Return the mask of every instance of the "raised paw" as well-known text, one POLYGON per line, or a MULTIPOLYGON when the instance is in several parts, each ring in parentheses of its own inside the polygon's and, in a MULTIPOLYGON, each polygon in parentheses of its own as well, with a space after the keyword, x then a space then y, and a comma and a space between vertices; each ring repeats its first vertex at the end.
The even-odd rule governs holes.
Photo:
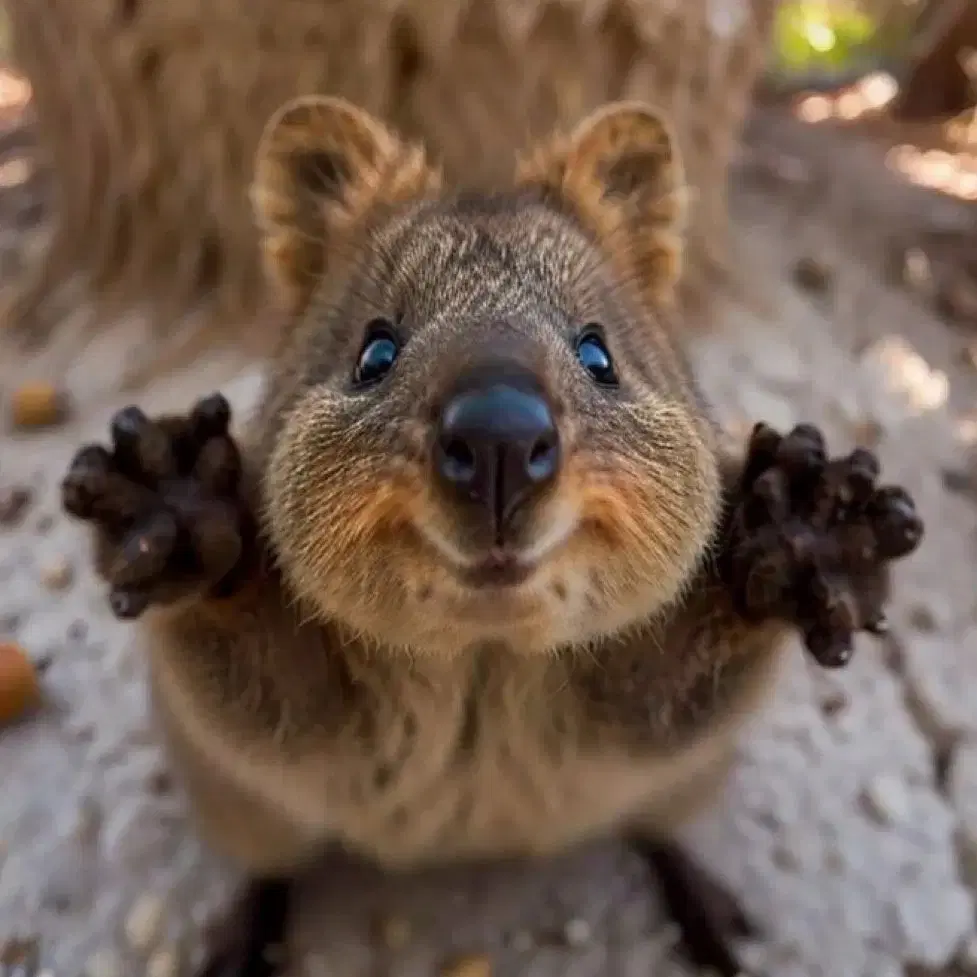
POLYGON ((750 440, 723 558, 723 571, 739 611, 749 619, 781 618, 797 625, 812 656, 824 667, 840 667, 849 661, 856 631, 883 632, 885 625, 884 607, 888 594, 888 565, 918 548, 924 529, 910 494, 898 486, 878 486, 879 462, 873 453, 860 447, 843 457, 828 458, 821 432, 813 425, 800 424, 784 437, 765 424, 757 424, 750 440))
POLYGON ((235 570, 241 565, 252 533, 250 514, 240 497, 241 461, 237 447, 229 434, 230 408, 224 396, 217 393, 197 402, 189 414, 149 418, 135 405, 119 410, 110 423, 111 449, 95 444, 79 449, 62 482, 62 505, 69 514, 94 526, 96 543, 95 568, 110 586, 109 604, 118 618, 136 618, 151 604, 166 604, 190 595, 211 591, 216 595, 232 588, 235 570))

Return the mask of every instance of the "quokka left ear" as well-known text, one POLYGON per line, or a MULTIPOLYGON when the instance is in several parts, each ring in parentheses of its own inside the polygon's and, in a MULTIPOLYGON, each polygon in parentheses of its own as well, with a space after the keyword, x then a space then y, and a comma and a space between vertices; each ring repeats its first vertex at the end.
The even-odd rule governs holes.
POLYGON ((282 106, 267 123, 256 154, 251 200, 261 233, 266 268, 292 311, 306 300, 325 268, 330 248, 377 204, 403 202, 425 196, 439 181, 439 175, 429 167, 423 149, 404 140, 368 112, 339 97, 307 96, 294 99, 282 106))

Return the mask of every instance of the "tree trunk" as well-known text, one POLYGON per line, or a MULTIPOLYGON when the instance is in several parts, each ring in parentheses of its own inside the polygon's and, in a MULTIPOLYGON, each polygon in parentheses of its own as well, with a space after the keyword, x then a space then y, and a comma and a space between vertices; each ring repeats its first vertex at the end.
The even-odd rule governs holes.
POLYGON ((961 62, 970 48, 977 51, 977 2, 973 0, 937 0, 932 11, 924 15, 917 47, 918 51, 901 92, 893 107, 894 117, 906 121, 925 121, 955 116, 977 104, 975 81, 968 77, 961 62), (950 10, 950 17, 944 17, 944 10, 950 10))

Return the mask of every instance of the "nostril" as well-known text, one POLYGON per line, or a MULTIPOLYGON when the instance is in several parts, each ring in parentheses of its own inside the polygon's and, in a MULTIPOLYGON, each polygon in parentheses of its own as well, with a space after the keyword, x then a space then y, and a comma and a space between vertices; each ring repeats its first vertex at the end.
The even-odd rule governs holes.
POLYGON ((449 438, 441 443, 441 472, 446 479, 457 484, 465 484, 474 480, 477 466, 475 454, 469 445, 463 440, 459 438, 449 438))
POLYGON ((553 436, 545 436, 538 439, 530 450, 527 466, 527 473, 533 482, 541 482, 552 478, 557 469, 559 457, 559 447, 557 438, 553 436))

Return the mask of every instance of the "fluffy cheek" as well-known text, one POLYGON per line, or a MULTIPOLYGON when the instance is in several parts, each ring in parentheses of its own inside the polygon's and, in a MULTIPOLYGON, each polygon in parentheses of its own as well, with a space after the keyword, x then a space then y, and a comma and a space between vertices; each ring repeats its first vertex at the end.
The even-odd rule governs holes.
POLYGON ((715 450, 682 406, 648 401, 616 413, 613 429, 604 428, 588 439, 588 451, 577 453, 568 471, 568 489, 578 500, 581 521, 574 543, 561 561, 572 579, 586 577, 586 599, 593 623, 591 636, 615 632, 674 600, 697 567, 714 527, 720 504, 719 475, 715 450))
POLYGON ((328 617, 342 621, 357 631, 373 631, 371 624, 395 619, 411 601, 412 583, 403 571, 413 532, 412 517, 420 491, 407 463, 397 462, 393 444, 379 444, 377 419, 352 413, 344 399, 317 391, 303 400, 290 412, 270 457, 264 483, 266 529, 277 551, 280 566, 295 594, 328 617))
POLYGON ((366 639, 421 654, 452 656, 477 643, 500 642, 527 654, 544 653, 618 632, 675 598, 699 561, 719 510, 718 476, 714 453, 682 409, 657 404, 615 413, 615 430, 605 427, 587 440, 588 452, 575 452, 549 515, 559 523, 554 505, 575 513, 573 534, 523 587, 485 592, 463 586, 417 530, 430 511, 423 477, 407 463, 391 463, 395 453, 376 444, 376 422, 356 418, 318 395, 292 411, 271 457, 265 482, 267 528, 293 591, 313 608, 366 639))

